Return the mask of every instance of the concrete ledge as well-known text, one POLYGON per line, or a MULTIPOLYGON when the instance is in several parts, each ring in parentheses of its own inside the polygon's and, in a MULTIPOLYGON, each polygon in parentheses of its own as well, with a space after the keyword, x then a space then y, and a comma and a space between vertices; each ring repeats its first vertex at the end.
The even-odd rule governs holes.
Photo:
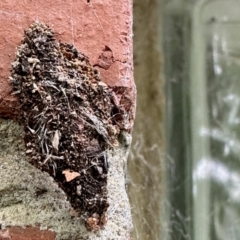
MULTIPOLYGON (((6 120, 0 119, 0 138, 5 140, 0 142, 0 171, 1 175, 0 196, 0 224, 3 229, 9 226, 19 226, 23 227, 30 226, 38 226, 43 230, 49 230, 56 233, 56 239, 62 240, 97 239, 130 239, 130 234, 132 227, 132 223, 129 203, 125 188, 124 169, 128 152, 127 149, 131 142, 131 136, 126 133, 122 135, 121 146, 113 152, 109 153, 109 163, 108 190, 110 206, 108 210, 108 221, 104 229, 96 233, 87 231, 80 217, 74 217, 74 213, 64 193, 47 173, 42 172, 31 165, 25 155, 24 144, 22 140, 23 132, 22 128, 12 120, 6 120)), ((9 234, 14 231, 10 227, 9 234)), ((11 238, 18 240, 22 238, 11 238)), ((50 239, 55 239, 54 235, 50 239)))

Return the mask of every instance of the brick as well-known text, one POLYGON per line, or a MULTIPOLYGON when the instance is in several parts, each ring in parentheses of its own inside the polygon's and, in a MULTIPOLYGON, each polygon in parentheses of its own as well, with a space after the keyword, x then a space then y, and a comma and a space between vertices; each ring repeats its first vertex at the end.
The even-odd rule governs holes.
POLYGON ((53 240, 56 238, 56 234, 54 232, 47 230, 41 230, 37 227, 29 227, 31 226, 23 228, 19 227, 12 227, 2 230, 0 230, 0 240, 35 240, 33 239, 40 240, 53 240))
POLYGON ((103 81, 111 86, 124 86, 132 88, 132 99, 135 103, 135 87, 133 79, 132 50, 132 2, 129 0, 113 1, 102 0, 66 1, 57 0, 55 1, 48 1, 44 0, 34 1, 27 0, 22 3, 16 0, 2 0, 0 8, 0 19, 1 23, 0 34, 0 48, 1 52, 0 59, 0 116, 5 117, 9 117, 14 116, 15 112, 16 100, 11 94, 12 90, 8 80, 10 73, 11 62, 14 60, 16 48, 19 45, 22 38, 24 29, 28 28, 30 24, 37 20, 41 21, 53 28, 56 34, 58 40, 74 44, 78 49, 89 57, 91 64, 99 68, 101 75, 103 81), (108 55, 109 51, 111 54, 111 58, 109 62, 108 55))

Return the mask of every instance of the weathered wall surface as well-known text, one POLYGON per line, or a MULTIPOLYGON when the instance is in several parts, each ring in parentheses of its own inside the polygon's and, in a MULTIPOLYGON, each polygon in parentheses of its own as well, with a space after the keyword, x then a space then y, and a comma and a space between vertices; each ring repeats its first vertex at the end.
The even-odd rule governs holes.
POLYGON ((57 36, 57 40, 74 44, 78 50, 88 56, 92 65, 96 65, 99 69, 103 80, 111 86, 127 86, 132 87, 134 84, 133 80, 132 57, 132 0, 113 1, 103 0, 85 0, 81 1, 71 0, 66 2, 62 0, 50 1, 42 0, 36 1, 26 0, 20 2, 16 0, 2 0, 0 6, 0 20, 1 24, 0 33, 0 49, 1 53, 0 58, 0 115, 11 115, 14 110, 15 102, 10 94, 11 88, 8 83, 10 65, 15 56, 15 50, 22 39, 24 29, 28 28, 30 24, 37 20, 49 25, 55 32, 57 36))
POLYGON ((160 208, 162 196, 162 183, 163 171, 162 167, 163 153, 163 115, 164 107, 163 86, 161 44, 160 40, 161 32, 161 11, 160 0, 134 0, 134 76, 138 91, 136 119, 134 127, 132 149, 128 165, 128 169, 130 177, 129 182, 129 191, 134 223, 134 230, 133 239, 148 240, 157 239, 161 240, 160 231, 161 226, 160 219, 160 208))
MULTIPOLYGON (((31 239, 58 239, 74 240, 83 239, 128 239, 132 226, 129 204, 125 189, 124 168, 131 139, 130 134, 124 133, 118 148, 108 154, 110 165, 108 187, 110 206, 108 210, 108 222, 104 230, 97 233, 87 232, 79 218, 72 216, 73 212, 70 207, 65 195, 54 182, 52 178, 32 166, 28 162, 23 145, 23 129, 13 120, 6 120, 0 119, 0 206, 0 227, 7 230, 0 230, 0 239, 24 240, 31 239), (36 228, 30 227, 22 229, 15 226, 29 226, 36 225, 36 228)), ((11 118, 15 115, 16 111, 17 100, 11 94, 12 90, 8 81, 11 64, 15 57, 16 48, 20 43, 23 36, 23 31, 34 21, 39 20, 50 26, 55 32, 58 40, 74 44, 78 50, 88 56, 92 65, 99 69, 102 80, 111 86, 123 86, 132 88, 131 100, 135 103, 135 89, 133 80, 132 57, 132 0, 110 1, 106 0, 66 1, 58 0, 54 1, 38 0, 40 1, 25 0, 20 2, 16 0, 2 0, 0 6, 0 19, 1 23, 0 34, 0 117, 11 118)))
MULTIPOLYGON (((0 159, 0 182, 0 223, 2 228, 7 228, 8 235, 5 230, 0 231, 0 239, 22 240, 33 239, 29 237, 29 232, 22 231, 20 236, 14 234, 19 228, 14 226, 19 226, 23 227, 30 226, 38 226, 43 230, 51 230, 43 233, 45 238, 36 237, 35 239, 52 240, 56 238, 62 240, 99 239, 128 239, 130 231, 132 227, 130 209, 127 195, 125 190, 124 167, 127 154, 126 148, 128 148, 131 140, 130 136, 126 135, 122 139, 121 147, 117 149, 114 154, 109 154, 109 163, 110 165, 108 181, 108 189, 110 206, 108 210, 108 222, 104 230, 97 233, 87 231, 83 223, 79 217, 74 217, 74 212, 66 198, 65 194, 48 174, 37 169, 28 163, 24 150, 23 135, 23 129, 12 120, 0 120, 0 150, 1 154, 0 159), (3 234, 12 238, 3 238, 3 234)), ((31 230, 36 234, 36 229, 31 230)), ((40 230, 38 234, 42 234, 40 230)))

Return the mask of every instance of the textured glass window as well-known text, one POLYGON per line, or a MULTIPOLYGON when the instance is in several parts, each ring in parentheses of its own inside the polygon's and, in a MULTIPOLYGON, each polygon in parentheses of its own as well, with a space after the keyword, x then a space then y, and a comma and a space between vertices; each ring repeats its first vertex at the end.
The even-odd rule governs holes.
POLYGON ((167 169, 165 209, 165 218, 167 222, 165 226, 165 239, 213 240, 240 239, 240 230, 239 226, 240 220, 240 5, 239 1, 227 0, 229 1, 169 1, 164 7, 163 47, 164 51, 166 88, 166 122, 167 154, 166 165, 167 169))

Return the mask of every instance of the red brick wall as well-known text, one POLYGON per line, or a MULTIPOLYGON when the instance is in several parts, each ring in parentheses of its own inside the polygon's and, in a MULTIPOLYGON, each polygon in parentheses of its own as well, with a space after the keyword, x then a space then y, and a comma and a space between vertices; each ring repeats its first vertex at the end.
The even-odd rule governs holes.
POLYGON ((58 40, 74 44, 78 50, 88 56, 92 65, 96 65, 99 69, 102 77, 102 80, 112 86, 133 86, 132 45, 132 0, 126 0, 113 1, 105 0, 85 0, 77 1, 71 0, 67 1, 57 0, 53 1, 49 0, 41 0, 35 1, 27 0, 23 1, 13 0, 1 0, 0 9, 0 23, 1 21, 0 35, 0 116, 11 116, 14 111, 16 103, 14 98, 11 95, 11 88, 8 81, 11 63, 14 59, 15 55, 15 50, 22 38, 24 29, 28 28, 30 24, 36 20, 41 21, 53 28, 57 36, 58 40))

